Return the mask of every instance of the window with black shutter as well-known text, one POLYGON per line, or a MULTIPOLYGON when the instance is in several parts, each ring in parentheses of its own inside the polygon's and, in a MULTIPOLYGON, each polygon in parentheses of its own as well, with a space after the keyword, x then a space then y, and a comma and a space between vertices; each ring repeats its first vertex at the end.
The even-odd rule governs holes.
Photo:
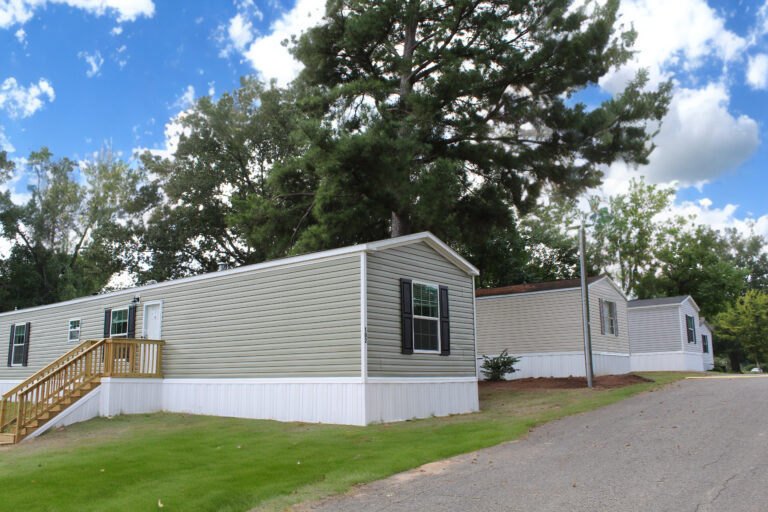
POLYGON ((29 334, 31 327, 30 323, 16 324, 11 326, 11 331, 8 362, 8 366, 26 366, 27 364, 29 345, 29 334))
POLYGON ((685 315, 686 324, 687 332, 687 339, 688 343, 696 343, 696 338, 694 318, 693 316, 685 315))
POLYGON ((401 281, 402 354, 423 353, 438 353, 442 355, 450 355, 450 326, 448 296, 448 287, 429 283, 417 282, 402 278, 401 281))
POLYGON ((703 353, 709 353, 709 349, 708 336, 703 334, 702 333, 701 339, 702 337, 702 347, 703 353))

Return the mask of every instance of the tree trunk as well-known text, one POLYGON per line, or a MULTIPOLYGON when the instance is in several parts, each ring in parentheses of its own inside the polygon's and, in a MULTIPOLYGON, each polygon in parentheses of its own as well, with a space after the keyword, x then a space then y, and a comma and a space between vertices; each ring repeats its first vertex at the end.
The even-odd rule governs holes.
POLYGON ((393 211, 391 214, 391 237, 393 238, 410 234, 411 232, 411 228, 408 216, 409 215, 399 214, 393 211))
POLYGON ((730 353, 729 355, 730 367, 731 372, 740 373, 742 373, 741 370, 739 357, 737 353, 730 353))

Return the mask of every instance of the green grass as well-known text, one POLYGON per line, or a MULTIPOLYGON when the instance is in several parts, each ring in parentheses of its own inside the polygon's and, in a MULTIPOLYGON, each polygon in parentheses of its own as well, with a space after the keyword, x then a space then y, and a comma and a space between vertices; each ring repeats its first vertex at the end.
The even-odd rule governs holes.
POLYGON ((300 501, 346 491, 356 483, 371 481, 430 462, 519 438, 535 426, 560 417, 587 411, 680 379, 685 373, 661 373, 651 376, 655 381, 612 390, 514 391, 484 390, 481 394, 481 413, 362 427, 288 423, 173 414, 132 415, 96 419, 44 435, 37 440, 0 450, 1 510, 46 511, 133 511, 159 510, 158 500, 162 501, 164 511, 245 511, 257 506, 267 510, 278 509, 300 501))

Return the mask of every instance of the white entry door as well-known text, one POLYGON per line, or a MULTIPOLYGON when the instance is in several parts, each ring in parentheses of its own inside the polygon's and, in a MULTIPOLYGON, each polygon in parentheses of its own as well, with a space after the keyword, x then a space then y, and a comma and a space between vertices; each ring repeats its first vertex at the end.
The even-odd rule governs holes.
POLYGON ((161 339, 162 307, 162 303, 147 303, 144 307, 144 338, 147 339, 157 340, 161 339))

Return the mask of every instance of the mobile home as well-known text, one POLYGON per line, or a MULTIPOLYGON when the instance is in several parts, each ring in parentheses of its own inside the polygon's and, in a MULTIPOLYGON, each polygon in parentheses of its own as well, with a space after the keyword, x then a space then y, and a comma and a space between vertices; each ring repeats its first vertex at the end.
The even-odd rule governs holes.
POLYGON ((629 315, 631 358, 631 367, 633 371, 672 371, 676 370, 701 371, 705 370, 705 356, 711 359, 711 331, 707 340, 707 353, 704 352, 703 340, 700 336, 699 307, 691 296, 677 296, 673 297, 637 300, 630 301, 628 305, 629 315))
MULTIPOLYGON (((586 376, 583 336, 582 304, 579 278, 477 290, 478 365, 482 364, 482 355, 496 356, 505 351, 521 359, 510 378, 586 376)), ((622 374, 630 371, 629 356, 629 332, 627 320, 627 299, 621 289, 606 275, 588 278, 589 313, 593 354, 593 370, 595 374, 622 374)))
MULTIPOLYGON (((38 394, 54 393, 35 407, 55 412, 35 420, 28 433, 101 415, 163 411, 251 418, 358 425, 478 410, 475 339, 474 278, 479 271, 431 233, 418 234, 309 254, 0 314, 0 330, 10 334, 7 364, 0 368, 0 387, 29 406, 33 386, 38 394), (63 383, 87 377, 92 380, 65 403, 62 391, 50 392, 50 379, 63 383)), ((10 430, 10 408, 4 416, 6 431, 10 430)), ((75 382, 65 389, 77 389, 80 381, 75 382)))

